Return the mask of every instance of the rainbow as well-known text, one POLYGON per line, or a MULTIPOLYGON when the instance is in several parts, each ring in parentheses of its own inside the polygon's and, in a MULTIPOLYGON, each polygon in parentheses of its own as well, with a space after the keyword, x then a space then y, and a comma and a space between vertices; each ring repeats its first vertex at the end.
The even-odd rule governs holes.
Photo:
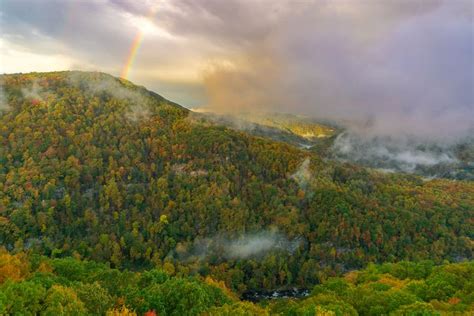
MULTIPOLYGON (((127 80, 128 74, 135 59, 138 51, 142 43, 144 35, 143 29, 139 29, 133 40, 127 56, 126 61, 123 67, 121 72, 120 77, 127 80)), ((156 8, 151 8, 151 9, 147 17, 148 21, 152 19, 156 12, 156 8)))
POLYGON ((136 35, 129 50, 128 56, 127 57, 126 62, 123 67, 121 72, 120 77, 127 80, 128 74, 135 58, 138 50, 142 42, 143 38, 143 31, 139 30, 136 35))

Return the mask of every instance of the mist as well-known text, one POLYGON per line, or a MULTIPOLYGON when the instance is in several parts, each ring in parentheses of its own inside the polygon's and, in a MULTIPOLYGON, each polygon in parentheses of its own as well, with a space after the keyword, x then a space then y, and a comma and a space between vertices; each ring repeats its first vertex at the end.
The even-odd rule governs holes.
POLYGON ((127 102, 128 106, 125 112, 125 117, 132 122, 138 122, 148 118, 151 114, 151 113, 148 107, 148 102, 147 98, 137 91, 128 88, 116 78, 99 73, 98 72, 96 80, 85 80, 82 73, 78 72, 71 72, 68 76, 69 84, 73 86, 80 87, 93 94, 106 93, 117 99, 127 102))
POLYGON ((306 189, 312 176, 312 174, 309 165, 310 167, 310 158, 306 158, 301 164, 294 174, 291 175, 291 178, 295 180, 302 189, 306 189))
POLYGON ((183 261, 190 260, 207 260, 209 256, 216 255, 224 259, 246 259, 251 258, 256 259, 264 257, 267 254, 274 251, 282 251, 291 254, 305 241, 301 238, 289 239, 281 233, 274 231, 261 231, 259 232, 244 234, 233 238, 229 236, 220 235, 209 238, 196 239, 189 249, 178 252, 178 258, 183 261))
MULTIPOLYGON (((440 143, 425 143, 421 144, 415 140, 408 138, 403 139, 399 138, 379 137, 369 138, 348 132, 344 132, 337 136, 332 147, 332 154, 337 158, 348 161, 352 161, 365 164, 372 167, 378 168, 384 171, 401 171, 409 173, 416 172, 417 169, 442 165, 452 165, 461 163, 458 159, 451 145, 440 143)), ((436 177, 436 174, 431 175, 436 177)))
POLYGON ((225 255, 229 258, 237 258, 242 259, 265 254, 270 251, 275 250, 282 250, 289 253, 293 253, 301 243, 301 239, 289 240, 285 236, 274 233, 268 232, 263 232, 253 235, 246 235, 238 239, 226 241, 227 250, 225 250, 225 255))
POLYGON ((6 111, 10 108, 5 94, 4 87, 4 79, 1 75, 0 77, 0 111, 6 111))
POLYGON ((34 100, 32 101, 38 102, 43 101, 43 97, 40 95, 43 91, 43 90, 39 85, 37 80, 33 80, 33 82, 30 88, 22 88, 21 91, 24 98, 34 100))

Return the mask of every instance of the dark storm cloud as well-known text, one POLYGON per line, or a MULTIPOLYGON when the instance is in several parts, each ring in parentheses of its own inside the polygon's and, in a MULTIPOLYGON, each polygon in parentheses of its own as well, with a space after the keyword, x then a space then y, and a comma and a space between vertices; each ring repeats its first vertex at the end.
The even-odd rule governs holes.
POLYGON ((258 1, 232 0, 225 1, 213 0, 202 0, 198 1, 186 0, 173 0, 171 5, 160 5, 154 21, 173 33, 188 36, 195 36, 207 40, 212 40, 221 43, 240 45, 254 45, 283 31, 283 26, 293 23, 309 24, 310 30, 301 30, 299 37, 304 38, 311 35, 311 30, 316 30, 321 26, 330 26, 334 29, 344 27, 326 20, 331 13, 337 18, 347 19, 358 26, 373 33, 382 30, 401 19, 426 13, 440 6, 443 0, 420 1, 413 0, 385 1, 370 0, 366 1, 339 0, 299 1, 283 0, 279 1, 263 0, 258 1))
POLYGON ((335 1, 333 5, 317 3, 286 17, 248 50, 245 61, 236 67, 219 67, 207 74, 206 81, 212 107, 229 111, 248 110, 258 108, 308 114, 339 120, 357 120, 360 124, 349 126, 357 129, 357 133, 430 137, 457 137, 470 133, 474 125, 473 70, 473 38, 472 3, 464 1, 419 1, 381 2, 369 1, 359 2, 335 1))
MULTIPOLYGON (((289 65, 286 73, 287 79, 282 88, 288 97, 282 99, 297 111, 339 119, 357 119, 371 124, 367 132, 393 134, 403 133, 424 136, 430 135, 443 136, 450 134, 457 136, 468 132, 474 123, 473 104, 473 21, 456 14, 455 6, 443 4, 417 15, 401 18, 388 29, 382 30, 375 25, 373 31, 365 29, 369 22, 359 25, 355 19, 329 14, 327 24, 319 23, 320 28, 302 39, 297 36, 301 31, 310 29, 299 20, 285 27, 283 35, 278 42, 277 50, 283 51, 283 60, 293 60, 284 64, 289 65)), ((373 11, 367 15, 362 14, 370 21, 373 11)), ((288 108, 288 104, 282 104, 282 109, 288 108)))
MULTIPOLYGON (((227 1, 209 0, 198 1, 184 0, 172 1, 172 6, 166 7, 158 11, 156 18, 156 22, 176 34, 180 34, 188 36, 194 36, 201 39, 214 41, 216 44, 236 46, 239 45, 252 45, 266 36, 267 36, 278 22, 292 11, 289 1, 239 1, 231 0, 227 1)), ((296 7, 301 8, 308 6, 302 2, 298 2, 296 7)))
POLYGON ((121 11, 126 12, 137 15, 145 16, 149 13, 152 2, 148 1, 137 1, 117 0, 109 0, 108 3, 109 4, 116 7, 121 11))

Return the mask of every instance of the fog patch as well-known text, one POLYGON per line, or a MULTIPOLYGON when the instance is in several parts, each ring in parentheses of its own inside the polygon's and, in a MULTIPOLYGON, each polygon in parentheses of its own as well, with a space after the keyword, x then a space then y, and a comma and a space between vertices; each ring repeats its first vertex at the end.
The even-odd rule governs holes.
POLYGON ((27 88, 21 88, 21 91, 24 98, 32 100, 32 102, 43 102, 43 97, 39 94, 42 93, 42 89, 38 83, 36 79, 32 83, 31 87, 27 88))
POLYGON ((382 170, 413 172, 420 168, 426 167, 430 167, 442 164, 453 164, 458 163, 458 160, 448 145, 440 142, 436 143, 431 143, 421 142, 416 139, 411 138, 399 139, 393 139, 389 137, 369 137, 361 136, 348 132, 343 132, 336 138, 332 147, 332 151, 335 157, 341 159, 366 164, 382 170))
POLYGON ((225 255, 229 258, 234 258, 242 259, 260 255, 273 250, 282 250, 291 254, 297 249, 301 242, 301 239, 288 240, 285 236, 272 233, 265 232, 254 235, 247 235, 235 240, 228 241, 228 248, 225 255))
POLYGON ((310 168, 310 159, 308 156, 301 164, 295 173, 291 175, 291 178, 295 180, 302 189, 306 189, 312 176, 312 174, 310 168))
POLYGON ((209 112, 203 109, 193 109, 188 116, 188 119, 191 120, 198 121, 202 123, 210 123, 218 125, 223 125, 230 128, 241 131, 249 132, 253 132, 259 128, 264 128, 266 127, 248 121, 229 114, 209 112))
POLYGON ((192 177, 199 177, 206 176, 208 175, 208 171, 203 169, 195 169, 191 166, 187 164, 172 164, 171 169, 175 174, 180 175, 188 175, 192 177))
POLYGON ((4 85, 5 87, 5 81, 3 76, 1 76, 0 79, 0 112, 3 111, 8 111, 10 108, 5 92, 4 85))
POLYGON ((145 120, 150 117, 151 113, 149 109, 144 105, 144 104, 140 103, 139 104, 135 104, 131 106, 127 112, 125 113, 125 117, 129 120, 133 122, 138 122, 144 120, 145 120))
POLYGON ((148 104, 148 99, 141 93, 137 91, 134 91, 132 87, 128 87, 118 79, 108 75, 97 73, 95 78, 91 78, 83 75, 82 73, 76 72, 71 72, 68 77, 69 83, 74 86, 78 86, 88 91, 93 94, 100 94, 105 93, 116 99, 126 102, 128 106, 125 112, 125 116, 129 121, 136 122, 147 119, 151 115, 148 104))
POLYGON ((292 255, 304 241, 303 237, 298 237, 291 239, 280 233, 272 231, 263 231, 249 234, 244 234, 234 238, 222 235, 211 238, 196 239, 191 246, 189 250, 181 250, 178 254, 178 259, 186 261, 191 260, 199 260, 197 261, 207 260, 212 256, 217 256, 222 259, 247 259, 249 258, 258 259, 274 251, 282 251, 292 255))

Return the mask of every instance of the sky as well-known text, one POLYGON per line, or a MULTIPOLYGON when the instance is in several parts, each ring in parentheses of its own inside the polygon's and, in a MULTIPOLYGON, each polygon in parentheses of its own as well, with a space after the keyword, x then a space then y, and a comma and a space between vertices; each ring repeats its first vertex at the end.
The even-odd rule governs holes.
POLYGON ((370 125, 372 133, 459 136, 471 132, 474 125, 474 0, 297 0, 287 1, 265 0, 161 0, 151 1, 115 0, 0 0, 0 73, 65 70, 101 71, 127 78, 187 107, 204 106, 222 111, 280 111, 340 120, 356 120, 360 126, 370 125))

